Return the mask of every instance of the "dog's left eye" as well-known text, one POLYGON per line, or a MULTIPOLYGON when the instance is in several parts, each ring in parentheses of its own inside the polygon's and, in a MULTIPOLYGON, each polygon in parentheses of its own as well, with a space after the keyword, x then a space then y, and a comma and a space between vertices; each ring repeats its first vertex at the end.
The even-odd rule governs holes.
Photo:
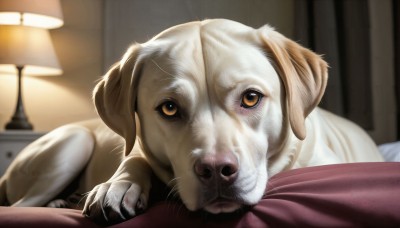
POLYGON ((241 103, 241 107, 248 108, 253 108, 257 106, 261 100, 263 96, 261 93, 253 90, 249 90, 245 92, 244 92, 242 96, 241 103))
POLYGON ((177 104, 173 101, 172 101, 169 100, 164 102, 157 107, 157 111, 164 117, 170 119, 179 117, 179 108, 177 104))

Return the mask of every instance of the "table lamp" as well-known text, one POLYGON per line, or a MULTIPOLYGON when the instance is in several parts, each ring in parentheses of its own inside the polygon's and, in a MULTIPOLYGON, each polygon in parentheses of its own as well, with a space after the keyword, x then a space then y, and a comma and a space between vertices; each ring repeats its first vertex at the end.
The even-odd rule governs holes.
POLYGON ((63 16, 59 0, 0 0, 0 24, 17 25, 22 25, 26 26, 39 27, 49 29, 57 28, 63 26, 63 16))
POLYGON ((49 75, 56 75, 63 74, 53 47, 50 35, 46 28, 54 28, 63 24, 61 10, 58 0, 0 0, 0 75, 5 74, 15 74, 17 71, 18 81, 17 103, 14 115, 12 117, 11 121, 6 124, 5 128, 8 130, 32 130, 33 126, 29 122, 24 109, 22 95, 22 75, 40 76, 49 75))

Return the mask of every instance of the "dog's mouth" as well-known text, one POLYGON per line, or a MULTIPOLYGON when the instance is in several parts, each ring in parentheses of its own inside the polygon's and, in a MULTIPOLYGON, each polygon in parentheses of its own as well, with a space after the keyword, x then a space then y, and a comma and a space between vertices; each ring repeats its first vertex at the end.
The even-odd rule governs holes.
POLYGON ((235 211, 239 209, 243 206, 242 204, 238 202, 233 200, 220 197, 217 198, 213 200, 208 203, 203 207, 205 211, 206 211, 213 214, 226 213, 230 213, 235 211))

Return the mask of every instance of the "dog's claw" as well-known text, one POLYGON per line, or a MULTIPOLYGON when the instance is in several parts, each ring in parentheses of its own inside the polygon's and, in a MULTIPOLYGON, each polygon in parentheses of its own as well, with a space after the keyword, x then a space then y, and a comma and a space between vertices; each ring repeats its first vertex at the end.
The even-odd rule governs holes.
POLYGON ((95 187, 89 194, 83 210, 82 214, 98 223, 105 223, 109 224, 123 221, 133 217, 145 210, 147 205, 147 194, 143 193, 141 188, 139 185, 126 181, 113 181, 115 182, 101 184, 95 187))
POLYGON ((104 209, 106 217, 106 221, 109 222, 116 222, 125 221, 126 219, 124 215, 122 214, 117 212, 110 207, 104 209))

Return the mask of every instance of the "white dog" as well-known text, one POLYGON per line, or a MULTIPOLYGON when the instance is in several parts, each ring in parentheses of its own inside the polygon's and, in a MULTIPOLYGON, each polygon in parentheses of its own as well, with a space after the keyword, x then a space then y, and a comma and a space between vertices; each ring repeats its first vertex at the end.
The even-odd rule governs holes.
POLYGON ((235 211, 243 206, 257 204, 264 193, 268 177, 284 170, 309 166, 348 162, 383 161, 375 145, 365 132, 352 123, 316 107, 322 97, 327 81, 327 64, 317 55, 283 36, 267 25, 259 29, 254 29, 233 21, 218 19, 183 24, 168 29, 144 44, 134 44, 117 64, 99 82, 94 92, 95 105, 102 120, 112 131, 97 120, 61 127, 30 145, 19 155, 2 178, 0 200, 15 206, 62 206, 63 201, 51 201, 79 174, 80 183, 78 192, 83 193, 93 189, 87 197, 83 213, 90 218, 119 221, 132 217, 145 208, 151 186, 150 177, 152 171, 164 182, 172 187, 189 210, 204 210, 211 213, 226 213, 235 211), (126 157, 121 156, 123 150, 126 157))

